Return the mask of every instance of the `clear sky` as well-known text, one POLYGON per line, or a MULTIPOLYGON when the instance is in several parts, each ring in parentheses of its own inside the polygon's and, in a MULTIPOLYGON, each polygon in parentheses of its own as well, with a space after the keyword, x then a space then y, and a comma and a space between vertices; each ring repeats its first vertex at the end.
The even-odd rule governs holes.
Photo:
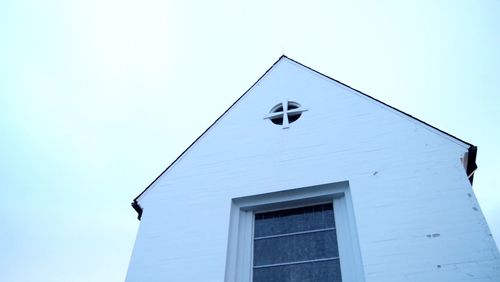
POLYGON ((0 273, 2 281, 87 281, 123 281, 139 223, 129 202, 139 193, 283 54, 419 118, 458 137, 478 146, 478 169, 474 182, 474 190, 498 244, 500 237, 500 48, 500 1, 281 1, 259 0, 246 1, 62 0, 58 1, 2 0, 0 5, 0 186, 2 197, 0 208, 0 273))

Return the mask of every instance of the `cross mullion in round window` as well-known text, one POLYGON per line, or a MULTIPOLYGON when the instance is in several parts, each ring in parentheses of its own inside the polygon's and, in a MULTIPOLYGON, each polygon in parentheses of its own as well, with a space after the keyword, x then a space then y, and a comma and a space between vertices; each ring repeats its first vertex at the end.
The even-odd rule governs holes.
POLYGON ((270 112, 265 118, 271 120, 274 124, 281 125, 283 129, 289 128, 290 123, 297 121, 301 116, 304 111, 307 111, 307 109, 302 108, 300 104, 292 101, 285 100, 281 103, 273 107, 270 112))

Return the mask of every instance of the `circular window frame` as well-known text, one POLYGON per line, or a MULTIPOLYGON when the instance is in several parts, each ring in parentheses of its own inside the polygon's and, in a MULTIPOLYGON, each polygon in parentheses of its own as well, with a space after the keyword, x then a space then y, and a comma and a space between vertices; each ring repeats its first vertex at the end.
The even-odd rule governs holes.
POLYGON ((275 125, 280 125, 284 128, 289 128, 290 124, 295 122, 301 117, 303 112, 308 110, 302 107, 298 102, 286 100, 271 108, 268 115, 265 117, 268 119, 275 125), (284 105, 286 105, 286 111, 284 106, 284 105))

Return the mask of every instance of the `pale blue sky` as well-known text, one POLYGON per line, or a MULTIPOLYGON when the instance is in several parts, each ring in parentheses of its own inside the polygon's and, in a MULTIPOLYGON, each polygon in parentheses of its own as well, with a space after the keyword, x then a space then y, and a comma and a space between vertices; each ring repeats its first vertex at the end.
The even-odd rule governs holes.
POLYGON ((55 1, 3 0, 0 5, 0 187, 2 195, 0 245, 0 273, 2 281, 123 281, 139 223, 129 202, 144 188, 283 54, 402 110, 479 147, 474 190, 498 244, 500 240, 500 133, 500 1, 342 1, 157 1, 117 0, 55 1))

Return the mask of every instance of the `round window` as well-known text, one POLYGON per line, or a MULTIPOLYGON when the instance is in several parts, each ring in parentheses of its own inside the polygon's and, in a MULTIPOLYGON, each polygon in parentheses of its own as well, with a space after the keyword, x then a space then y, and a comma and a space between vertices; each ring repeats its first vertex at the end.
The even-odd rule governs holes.
POLYGON ((281 125, 285 128, 288 128, 289 124, 294 122, 298 120, 301 116, 303 111, 307 111, 301 107, 301 105, 296 102, 290 101, 285 101, 273 107, 270 111, 270 113, 265 117, 271 120, 274 124, 281 125))

